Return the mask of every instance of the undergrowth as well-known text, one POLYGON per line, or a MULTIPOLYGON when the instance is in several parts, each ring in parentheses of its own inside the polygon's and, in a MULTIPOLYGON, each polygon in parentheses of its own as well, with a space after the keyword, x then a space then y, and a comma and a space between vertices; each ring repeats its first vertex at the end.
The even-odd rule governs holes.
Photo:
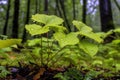
MULTIPOLYGON (((75 27, 76 29, 77 27, 77 31, 73 32, 69 32, 66 27, 63 26, 63 19, 53 15, 37 14, 32 16, 32 21, 33 19, 34 24, 29 24, 25 26, 26 29, 32 37, 34 39, 27 40, 27 42, 23 43, 21 43, 22 39, 6 39, 6 37, 2 40, 0 40, 0 61, 1 61, 0 65, 3 66, 12 67, 10 66, 18 67, 22 67, 22 68, 28 65, 33 66, 30 68, 38 68, 38 71, 41 67, 42 68, 46 69, 39 72, 35 74, 38 74, 33 78, 38 79, 39 79, 42 74, 49 68, 54 69, 60 68, 61 69, 65 68, 64 69, 68 68, 67 72, 62 73, 58 73, 58 74, 54 76, 63 80, 82 80, 83 78, 86 80, 96 78, 100 76, 108 77, 115 76, 120 76, 118 73, 120 70, 120 53, 119 55, 120 49, 119 50, 120 42, 120 29, 111 30, 106 33, 102 32, 96 32, 98 33, 93 32, 92 28, 86 25, 80 21, 75 20, 72 22, 75 27), (106 39, 108 39, 108 37, 112 37, 113 39, 111 42, 105 43, 106 39), (114 36, 110 35, 112 34, 116 34, 114 36), (74 67, 75 69, 72 68, 74 67)), ((10 74, 5 69, 1 67, 0 69, 2 70, 1 73, 0 74, 2 78, 6 76, 6 74, 10 74), (6 73, 2 72, 4 69, 6 73)))

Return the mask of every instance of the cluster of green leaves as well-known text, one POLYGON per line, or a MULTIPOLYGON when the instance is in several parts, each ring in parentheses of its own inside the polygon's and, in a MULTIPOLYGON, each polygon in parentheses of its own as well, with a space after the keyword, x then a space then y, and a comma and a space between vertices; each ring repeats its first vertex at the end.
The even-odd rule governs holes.
MULTIPOLYGON (((0 54, 0 61, 1 61, 0 65, 19 66, 20 62, 23 66, 26 65, 36 65, 40 67, 44 67, 46 66, 50 68, 63 67, 73 66, 77 68, 75 69, 82 70, 89 70, 90 75, 91 74, 93 73, 92 77, 91 75, 90 77, 88 73, 89 78, 97 76, 93 74, 96 74, 105 73, 105 70, 110 70, 109 74, 105 74, 108 75, 114 73, 120 70, 119 65, 120 67, 119 58, 119 43, 120 45, 119 34, 120 30, 118 29, 112 30, 106 33, 100 32, 102 33, 97 33, 93 32, 92 28, 79 21, 75 20, 71 23, 77 28, 77 32, 68 32, 68 30, 63 25, 63 19, 53 15, 37 14, 32 16, 32 19, 35 24, 30 24, 25 26, 26 30, 34 37, 34 36, 38 36, 38 37, 31 40, 29 40, 25 43, 21 45, 23 45, 22 49, 19 50, 18 46, 15 44, 18 44, 22 41, 19 39, 12 39, 0 40, 0 49, 1 47, 0 54), (115 33, 117 39, 113 40, 111 43, 107 44, 103 44, 105 38, 109 36, 109 35, 115 33), (13 50, 14 49, 18 50, 17 52, 13 50), (7 47, 9 48, 4 48, 7 47)), ((86 73, 86 78, 88 78, 87 75, 86 73)))
POLYGON ((7 70, 6 69, 4 66, 0 66, 0 78, 4 78, 9 74, 11 73, 7 70))
POLYGON ((69 68, 66 72, 62 73, 59 73, 54 76, 55 78, 59 78, 61 80, 91 80, 97 77, 98 74, 101 74, 99 72, 95 71, 92 70, 83 74, 83 72, 79 70, 78 70, 75 68, 69 68))
MULTIPOLYGON (((43 64, 49 66, 51 65, 52 66, 56 64, 57 67, 59 63, 60 64, 62 64, 58 66, 67 66, 71 64, 78 66, 78 64, 80 61, 80 59, 89 56, 89 58, 95 57, 94 56, 97 52, 98 51, 98 47, 96 43, 101 43, 103 41, 98 34, 93 32, 92 28, 91 28, 83 23, 79 21, 74 20, 73 23, 73 25, 79 30, 75 32, 68 32, 66 28, 63 26, 61 26, 63 22, 64 21, 60 18, 56 16, 50 15, 41 14, 37 14, 32 16, 32 20, 36 22, 38 24, 30 24, 25 26, 28 31, 32 36, 36 35, 40 35, 41 36, 40 39, 35 39, 32 41, 33 40, 29 41, 34 43, 33 44, 36 42, 40 45, 37 47, 38 53, 35 53, 32 55, 37 54, 38 54, 37 57, 40 58, 41 64, 39 65, 43 64), (44 39, 43 34, 45 34, 45 32, 48 36, 50 32, 53 32, 53 35, 48 38, 45 38, 44 39), (45 61, 48 60, 47 62, 45 61), (46 39, 46 41, 44 40, 46 39), (83 54, 84 53, 86 54, 83 54)), ((29 42, 28 44, 30 44, 29 42)))
POLYGON ((0 61, 1 61, 0 65, 11 65, 11 67, 13 63, 13 65, 19 62, 18 61, 14 59, 17 59, 19 55, 20 54, 16 54, 15 52, 15 55, 13 51, 12 53, 12 47, 16 47, 16 44, 20 44, 21 43, 21 39, 6 39, 4 40, 0 40, 0 44, 1 42, 0 47, 0 61))
POLYGON ((102 33, 102 37, 105 39, 108 38, 108 39, 112 38, 113 40, 112 41, 108 43, 102 44, 99 45, 99 50, 97 54, 97 57, 101 58, 103 60, 99 60, 99 63, 101 63, 101 67, 104 69, 108 70, 108 71, 107 75, 106 73, 103 75, 109 76, 113 76, 112 72, 113 73, 116 73, 116 75, 117 76, 119 76, 119 74, 117 74, 118 71, 119 73, 120 69, 120 60, 119 62, 120 58, 120 53, 119 55, 120 51, 120 30, 118 27, 117 29, 111 30, 105 33, 102 33))
POLYGON ((54 78, 59 78, 61 80, 83 80, 84 79, 84 75, 78 70, 75 68, 69 68, 66 72, 62 73, 59 73, 54 76, 54 78))

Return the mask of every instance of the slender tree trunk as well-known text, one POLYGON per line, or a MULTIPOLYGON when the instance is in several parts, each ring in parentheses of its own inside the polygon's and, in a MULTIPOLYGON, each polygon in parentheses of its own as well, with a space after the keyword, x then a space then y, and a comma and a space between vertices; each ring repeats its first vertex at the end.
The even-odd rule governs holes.
POLYGON ((40 2, 42 1, 38 0, 38 6, 37 10, 38 8, 38 13, 40 13, 40 4, 41 6, 40 2))
POLYGON ((13 38, 18 38, 18 33, 19 23, 18 25, 19 18, 18 20, 19 16, 19 10, 20 0, 14 0, 14 13, 13 22, 12 35, 13 38))
POLYGON ((82 22, 85 23, 86 23, 86 16, 87 4, 87 0, 83 0, 83 9, 82 18, 82 22))
POLYGON ((44 0, 44 13, 47 14, 48 14, 48 0, 44 0))
POLYGON ((38 0, 35 0, 35 13, 39 12, 38 11, 38 0))
MULTIPOLYGON (((30 9, 30 1, 32 0, 27 0, 27 10, 25 23, 26 24, 30 23, 29 22, 30 9)), ((25 27, 24 30, 22 38, 23 39, 22 42, 25 42, 27 39, 27 35, 25 27)))
POLYGON ((110 29, 114 29, 113 18, 112 17, 111 4, 110 0, 99 0, 100 11, 101 23, 101 30, 105 32, 109 31, 110 29))
MULTIPOLYGON (((75 10, 76 6, 75 8, 75 1, 77 0, 72 0, 73 12, 73 20, 77 19, 76 18, 76 8, 75 10)), ((77 31, 77 29, 74 25, 73 27, 74 31, 77 31)))
POLYGON ((65 9, 64 0, 59 0, 60 2, 61 7, 65 21, 66 24, 68 28, 68 31, 71 32, 71 29, 66 15, 65 9))
POLYGON ((7 30, 9 18, 10 10, 10 4, 11 0, 8 0, 8 3, 6 15, 6 19, 5 24, 3 30, 3 35, 6 35, 7 34, 7 30))
POLYGON ((73 20, 76 19, 76 14, 75 11, 76 13, 75 8, 75 1, 77 0, 72 0, 73 8, 73 20))
POLYGON ((58 0, 56 0, 56 11, 58 11, 60 17, 62 17, 62 14, 60 9, 58 0))
POLYGON ((35 13, 39 13, 40 11, 40 0, 35 0, 35 13))

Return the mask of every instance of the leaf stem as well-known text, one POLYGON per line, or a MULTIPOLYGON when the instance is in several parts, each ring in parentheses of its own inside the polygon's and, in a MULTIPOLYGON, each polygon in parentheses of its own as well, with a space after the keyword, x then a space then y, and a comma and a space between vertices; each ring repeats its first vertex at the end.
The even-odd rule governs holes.
POLYGON ((57 56, 58 53, 62 51, 65 47, 65 46, 59 50, 55 53, 55 55, 54 54, 48 62, 49 65, 50 62, 50 60, 51 62, 56 55, 57 56))
POLYGON ((42 39, 42 35, 41 38, 41 48, 40 52, 41 62, 42 67, 43 65, 43 52, 42 48, 43 50, 42 39))

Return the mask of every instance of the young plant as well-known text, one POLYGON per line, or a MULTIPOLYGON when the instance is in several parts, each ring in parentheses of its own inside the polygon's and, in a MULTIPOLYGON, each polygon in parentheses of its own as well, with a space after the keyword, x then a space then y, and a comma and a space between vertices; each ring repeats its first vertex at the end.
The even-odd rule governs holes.
POLYGON ((40 39, 36 39, 30 40, 28 41, 28 45, 29 47, 32 46, 32 53, 30 52, 31 55, 34 60, 33 62, 37 62, 35 63, 39 65, 39 66, 43 66, 54 67, 74 65, 78 66, 78 62, 79 64, 80 60, 83 60, 83 62, 86 58, 86 62, 90 60, 89 59, 93 58, 96 54, 98 50, 98 47, 96 43, 101 43, 102 41, 102 40, 98 34, 99 33, 94 33, 90 27, 79 21, 73 21, 73 25, 75 25, 75 27, 79 30, 76 32, 67 32, 67 30, 63 25, 62 27, 63 20, 60 18, 56 16, 50 15, 41 14, 37 14, 32 16, 32 20, 37 23, 35 24, 30 24, 25 26, 25 27, 29 33, 33 36, 38 35, 40 35, 40 39), (44 34, 47 34, 46 38, 45 36, 44 38, 44 34), (53 33, 52 35, 50 34, 53 33), (83 58, 86 57, 85 59, 83 58), (39 60, 40 62, 37 61, 39 60), (65 60, 67 61, 64 61, 65 60))
MULTIPOLYGON (((32 21, 33 19, 34 24, 30 24, 25 26, 26 30, 30 33, 32 37, 35 37, 31 40, 28 40, 24 45, 23 43, 24 48, 20 49, 20 54, 13 51, 11 49, 9 46, 11 46, 16 49, 18 49, 18 47, 13 44, 17 44, 21 42, 22 41, 18 39, 14 39, 0 40, 1 55, 0 60, 2 62, 1 65, 18 66, 31 65, 35 66, 40 67, 50 68, 73 67, 73 66, 82 71, 83 71, 87 70, 86 74, 86 78, 96 77, 100 73, 104 73, 106 69, 107 70, 113 70, 108 74, 104 75, 108 75, 112 74, 112 71, 116 71, 118 72, 120 70, 119 65, 120 67, 119 58, 119 43, 120 45, 119 34, 120 30, 118 29, 112 30, 106 33, 97 33, 93 32, 92 28, 79 21, 75 20, 71 23, 77 28, 77 32, 68 32, 67 28, 63 26, 63 19, 53 15, 37 14, 32 16, 32 21), (103 40, 111 34, 115 33, 116 37, 113 38, 118 40, 114 40, 110 43, 106 43, 106 45, 103 40), (94 74, 92 75, 88 75, 92 73, 94 74), (98 70, 100 72, 95 72, 98 70), (10 48, 5 48, 5 47, 9 47, 10 48), (115 67, 115 69, 112 68, 115 67), (3 53, 8 53, 6 54, 3 53)), ((66 71, 65 75, 68 74, 66 71)))

